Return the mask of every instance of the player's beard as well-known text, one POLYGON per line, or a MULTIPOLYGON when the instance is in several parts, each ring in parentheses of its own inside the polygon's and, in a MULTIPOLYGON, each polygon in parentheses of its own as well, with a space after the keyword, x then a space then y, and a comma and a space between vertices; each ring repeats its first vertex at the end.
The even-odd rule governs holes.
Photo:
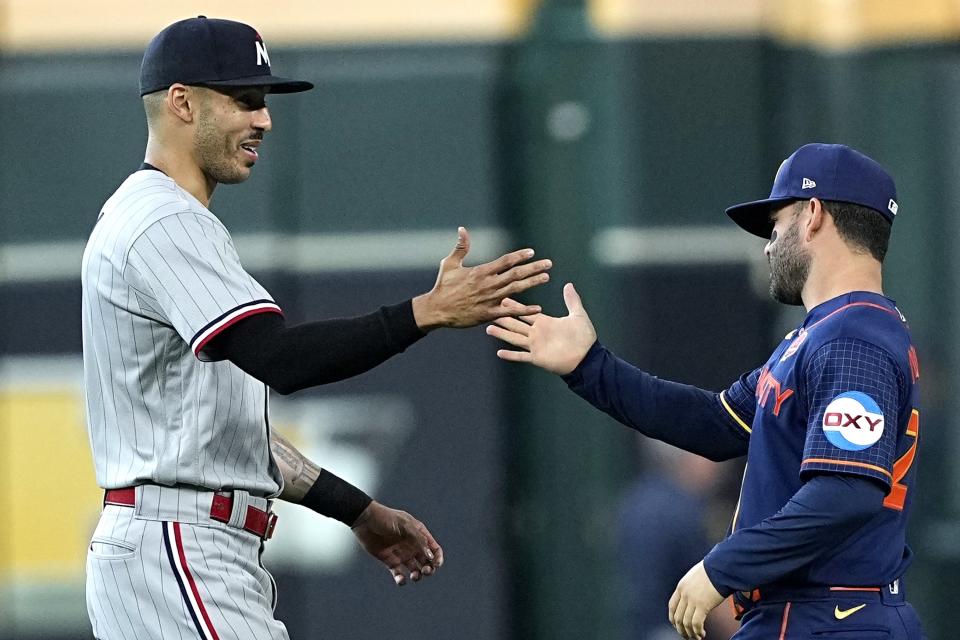
POLYGON ((800 247, 800 228, 799 219, 794 222, 779 241, 777 247, 770 255, 770 295, 779 302, 790 305, 802 305, 802 291, 809 275, 810 267, 810 255, 800 247))
POLYGON ((231 141, 230 137, 217 126, 215 120, 208 109, 200 110, 194 137, 195 147, 201 169, 207 177, 220 184, 235 184, 245 181, 249 176, 250 172, 248 168, 240 166, 235 159, 239 151, 238 146, 231 141))

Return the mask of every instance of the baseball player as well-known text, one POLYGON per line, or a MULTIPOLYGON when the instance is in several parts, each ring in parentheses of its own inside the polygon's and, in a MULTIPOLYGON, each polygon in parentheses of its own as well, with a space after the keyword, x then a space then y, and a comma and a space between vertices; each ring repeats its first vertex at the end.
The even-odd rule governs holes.
POLYGON ((878 163, 844 145, 811 144, 801 147, 781 164, 769 198, 728 208, 727 213, 744 229, 767 240, 771 295, 784 304, 804 305, 808 313, 801 325, 789 333, 765 363, 719 393, 661 380, 617 358, 597 342, 595 330, 572 284, 563 289, 569 316, 556 318, 545 315, 497 319, 487 332, 520 349, 498 351, 501 359, 534 364, 561 375, 573 391, 613 417, 647 435, 717 461, 747 455, 742 491, 729 536, 683 577, 668 603, 668 618, 684 639, 704 638, 704 616, 731 594, 743 625, 735 637, 739 640, 829 638, 916 640, 922 637, 918 617, 905 599, 904 573, 912 558, 904 535, 915 492, 916 456, 920 428, 919 365, 906 322, 893 301, 882 294, 881 267, 898 204, 893 180, 878 163))
POLYGON ((443 261, 431 292, 360 317, 287 325, 277 301, 243 269, 227 229, 207 208, 217 183, 240 183, 249 176, 271 122, 265 96, 311 89, 311 83, 274 76, 263 38, 248 24, 200 17, 171 24, 149 43, 139 79, 149 132, 144 162, 105 203, 87 244, 82 265, 82 320, 87 418, 98 484, 105 489, 104 509, 90 545, 87 563, 87 602, 94 635, 102 640, 192 638, 286 639, 286 628, 272 614, 277 599, 272 578, 260 563, 260 553, 276 522, 269 506, 277 498, 300 504, 351 526, 361 546, 389 568, 397 584, 431 575, 443 564, 443 551, 423 524, 405 512, 389 509, 311 461, 271 429, 267 386, 285 393, 359 374, 407 348, 433 328, 472 326, 519 310, 502 306, 503 298, 546 281, 550 261, 530 262, 533 250, 516 251, 471 269, 461 264, 469 249, 469 235, 461 227, 455 248, 443 261))

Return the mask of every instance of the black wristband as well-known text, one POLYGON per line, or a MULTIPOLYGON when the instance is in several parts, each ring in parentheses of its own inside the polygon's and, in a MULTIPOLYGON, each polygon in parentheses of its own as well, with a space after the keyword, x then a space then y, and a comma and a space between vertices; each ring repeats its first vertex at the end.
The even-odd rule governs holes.
POLYGON ((356 487, 322 468, 320 474, 300 503, 322 515, 336 519, 351 527, 359 516, 372 501, 372 498, 356 487))

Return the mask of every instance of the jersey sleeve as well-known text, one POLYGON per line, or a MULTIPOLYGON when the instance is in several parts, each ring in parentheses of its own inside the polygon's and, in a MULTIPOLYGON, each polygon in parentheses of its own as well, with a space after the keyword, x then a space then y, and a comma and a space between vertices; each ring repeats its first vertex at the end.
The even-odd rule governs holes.
POLYGON ((243 269, 229 233, 222 225, 195 212, 188 211, 164 217, 148 226, 134 241, 127 255, 124 276, 136 290, 138 298, 145 297, 141 305, 156 314, 158 321, 171 325, 188 344, 199 360, 206 361, 217 359, 203 350, 215 336, 242 319, 258 313, 283 313, 265 289, 243 269))
POLYGON ((810 357, 803 377, 808 413, 807 431, 800 474, 804 482, 815 472, 836 472, 866 476, 878 480, 889 488, 892 480, 892 467, 895 456, 902 377, 893 358, 883 349, 861 339, 841 338, 824 344, 810 357))
POLYGON ((719 399, 728 417, 737 427, 749 435, 752 430, 751 426, 755 416, 756 406, 756 390, 761 369, 756 369, 743 375, 727 389, 720 392, 719 399))
POLYGON ((718 400, 721 394, 692 386, 658 378, 617 357, 596 341, 576 369, 563 377, 569 388, 586 401, 615 419, 647 436, 715 461, 725 460, 747 454, 750 433, 734 423, 734 419, 718 400))

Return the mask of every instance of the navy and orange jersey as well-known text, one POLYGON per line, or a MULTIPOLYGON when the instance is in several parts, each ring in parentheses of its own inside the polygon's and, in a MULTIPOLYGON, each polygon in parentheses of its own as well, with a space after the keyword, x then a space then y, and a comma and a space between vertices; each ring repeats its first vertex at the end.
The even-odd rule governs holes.
MULTIPOLYGON (((744 376, 717 398, 729 416, 749 438, 747 461, 740 498, 732 526, 733 532, 763 526, 765 520, 775 517, 810 478, 827 473, 870 478, 888 491, 881 510, 846 539, 821 541, 826 549, 797 575, 783 577, 789 582, 837 586, 887 585, 902 575, 911 559, 906 542, 906 523, 915 494, 916 456, 919 434, 919 366, 907 323, 891 299, 869 292, 851 292, 812 308, 801 327, 789 334, 763 367, 744 376)), ((722 564, 723 542, 710 554, 722 564)))

